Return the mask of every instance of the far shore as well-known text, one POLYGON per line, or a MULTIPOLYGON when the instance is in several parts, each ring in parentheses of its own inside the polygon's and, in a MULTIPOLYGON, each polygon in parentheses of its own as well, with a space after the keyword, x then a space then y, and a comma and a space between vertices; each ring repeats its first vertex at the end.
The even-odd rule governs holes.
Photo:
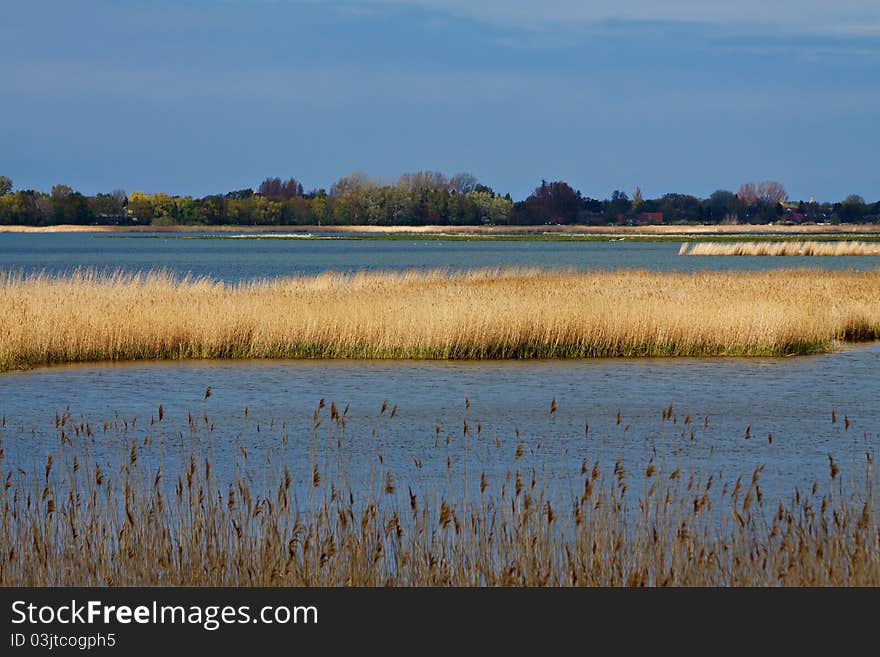
POLYGON ((184 225, 164 226, 142 225, 130 226, 106 225, 0 226, 0 233, 250 233, 258 234, 267 233, 279 234, 326 233, 390 235, 483 235, 487 236, 556 234, 563 235, 586 235, 645 236, 769 234, 787 235, 812 234, 880 234, 880 224, 849 224, 845 225, 813 224, 802 225, 750 224, 731 225, 660 225, 638 226, 546 225, 511 226, 425 226, 323 225, 319 226, 273 225, 184 225))

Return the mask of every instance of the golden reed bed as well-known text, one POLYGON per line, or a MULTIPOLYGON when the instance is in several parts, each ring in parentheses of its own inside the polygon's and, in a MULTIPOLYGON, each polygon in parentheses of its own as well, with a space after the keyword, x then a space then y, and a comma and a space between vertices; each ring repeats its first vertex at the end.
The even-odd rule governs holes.
POLYGON ((703 256, 880 256, 880 243, 873 243, 853 241, 828 242, 810 241, 792 241, 784 242, 763 241, 761 242, 710 242, 682 244, 678 255, 703 256))
POLYGON ((167 273, 101 275, 83 272, 61 278, 8 276, 0 281, 0 370, 58 363, 105 360, 204 358, 417 358, 446 359, 754 355, 804 354, 829 350, 837 340, 872 340, 880 337, 880 272, 825 272, 805 271, 664 273, 639 271, 577 273, 534 270, 484 270, 458 274, 439 271, 394 273, 325 274, 228 285, 207 279, 177 281, 167 273))

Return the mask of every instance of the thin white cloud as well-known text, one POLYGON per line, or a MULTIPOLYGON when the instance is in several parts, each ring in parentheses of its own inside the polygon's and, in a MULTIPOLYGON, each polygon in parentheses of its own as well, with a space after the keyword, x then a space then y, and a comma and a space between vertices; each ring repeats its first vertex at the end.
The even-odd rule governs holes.
POLYGON ((510 26, 539 28, 567 24, 587 24, 615 20, 688 22, 770 26, 785 32, 792 29, 826 33, 871 35, 880 31, 880 2, 876 0, 716 0, 544 0, 539 2, 535 0, 340 0, 343 4, 366 6, 393 5, 418 7, 510 26))

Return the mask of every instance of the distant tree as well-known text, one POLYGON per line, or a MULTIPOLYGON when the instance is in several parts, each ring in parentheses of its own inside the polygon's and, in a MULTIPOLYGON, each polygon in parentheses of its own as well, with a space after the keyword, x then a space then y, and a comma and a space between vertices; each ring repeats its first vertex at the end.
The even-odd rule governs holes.
POLYGON ((863 220, 864 215, 867 213, 867 208, 863 197, 856 194, 851 194, 845 198, 842 202, 834 205, 834 213, 838 216, 840 221, 846 223, 857 223, 863 220))
POLYGON ((555 223, 575 223, 580 212, 584 209, 582 194, 565 182, 561 181, 548 182, 544 180, 524 202, 515 205, 518 223, 530 224, 555 223))
POLYGON ((448 186, 450 190, 458 194, 467 194, 476 190, 479 182, 475 176, 469 173, 464 172, 453 175, 448 182, 448 186))
POLYGON ((310 207, 316 224, 321 225, 326 222, 329 214, 327 208, 327 198, 326 194, 313 196, 310 207))
POLYGON ((762 202, 770 204, 776 204, 783 203, 787 198, 787 194, 783 185, 777 181, 767 180, 759 183, 757 189, 757 197, 762 202))
MULTIPOLYGON (((486 192, 472 191, 465 196, 469 203, 463 206, 464 211, 459 216, 466 217, 468 208, 473 207, 477 212, 476 222, 492 225, 503 225, 509 223, 513 205, 509 199, 486 192)), ((466 223, 464 220, 458 223, 466 223)))
POLYGON ((117 196, 113 194, 98 193, 92 198, 88 199, 90 208, 93 213, 98 216, 120 216, 123 212, 123 205, 117 196))
POLYGON ((278 177, 268 177, 259 184, 258 191, 262 196, 269 198, 274 198, 280 196, 281 186, 281 179, 278 177))
MULTIPOLYGON (((212 225, 216 225, 224 223, 228 217, 227 202, 221 195, 211 195, 198 200, 196 207, 195 218, 197 223, 202 223, 212 225)), ((154 195, 154 205, 156 204, 158 195, 154 195)))
POLYGON ((55 201, 68 197, 74 193, 74 191, 70 186, 63 184, 57 184, 52 187, 51 194, 52 199, 55 201))
POLYGON ((33 205, 37 215, 39 216, 41 224, 49 221, 53 212, 53 201, 48 195, 31 191, 27 191, 25 192, 19 192, 20 195, 24 195, 32 199, 33 205))
POLYGON ((631 204, 633 212, 637 212, 643 202, 642 193, 639 186, 636 186, 634 190, 631 204))
POLYGON ((135 190, 128 196, 127 203, 127 212, 141 222, 149 223, 153 220, 155 215, 151 196, 139 191, 135 190))
POLYGON ((740 200, 743 203, 747 206, 753 206, 757 203, 758 195, 754 183, 743 183, 737 192, 737 196, 740 200))
POLYGON ((0 224, 25 225, 43 225, 50 221, 52 210, 52 204, 46 195, 32 190, 21 190, 16 192, 0 195, 0 224))
POLYGON ((604 203, 600 200, 589 197, 585 197, 583 200, 583 207, 586 212, 591 213, 601 213, 604 208, 604 203))
POLYGON ((660 200, 660 210, 664 215, 664 219, 671 222, 683 222, 692 223, 701 221, 702 205, 699 199, 691 195, 676 193, 666 193, 660 200))
POLYGON ((337 198, 353 192, 364 191, 378 186, 377 182, 364 172, 354 172, 342 177, 335 183, 331 186, 330 196, 337 198))
POLYGON ((616 189, 607 201, 587 198, 564 181, 543 182, 524 200, 513 204, 510 194, 500 195, 467 172, 448 176, 440 172, 426 170, 403 174, 395 182, 382 181, 358 172, 340 178, 328 191, 319 188, 306 193, 297 179, 266 178, 259 187, 259 194, 248 188, 198 199, 133 191, 129 197, 123 189, 88 197, 63 184, 53 186, 50 193, 28 190, 12 191, 12 180, 0 175, 0 225, 84 224, 105 221, 165 224, 304 225, 308 224, 435 225, 586 223, 616 222, 636 212, 662 212, 667 223, 761 223, 788 218, 794 210, 807 220, 840 223, 880 223, 880 201, 869 203, 855 193, 838 202, 783 204, 788 197, 781 182, 743 183, 736 194, 721 188, 704 200, 687 194, 670 194, 647 200, 637 186, 630 196, 616 189))
POLYGON ((720 189, 711 194, 708 200, 714 206, 721 208, 725 208, 729 207, 736 202, 737 195, 728 190, 720 189))
POLYGON ((419 171, 417 172, 404 174, 399 177, 396 186, 401 189, 412 192, 419 193, 424 193, 431 190, 450 190, 450 181, 443 173, 434 171, 419 171))
POLYGON ((731 222, 734 216, 738 216, 738 210, 739 200, 736 194, 727 190, 717 190, 710 195, 706 202, 707 210, 706 215, 706 219, 713 223, 718 223, 724 221, 731 222))
POLYGON ((282 184, 282 198, 288 199, 290 198, 303 196, 304 190, 303 186, 300 182, 293 178, 290 178, 282 184))
MULTIPOLYGON (((58 190, 58 196, 55 193, 57 189, 53 188, 52 211, 52 222, 59 224, 84 224, 93 222, 95 217, 85 196, 76 192, 64 193, 64 190, 58 190)), ((58 187, 67 187, 65 186, 55 186, 58 187)))
POLYGON ((274 178, 266 178, 260 185, 258 190, 261 195, 268 198, 273 198, 288 199, 303 195, 303 187, 301 183, 292 177, 283 182, 279 177, 274 178))
POLYGON ((254 193, 253 189, 249 188, 244 189, 232 191, 226 194, 226 199, 245 200, 253 197, 254 193))
POLYGON ((620 190, 613 190, 610 200, 604 202, 604 209, 607 220, 612 221, 617 221, 621 215, 625 215, 631 208, 631 203, 627 194, 620 190))

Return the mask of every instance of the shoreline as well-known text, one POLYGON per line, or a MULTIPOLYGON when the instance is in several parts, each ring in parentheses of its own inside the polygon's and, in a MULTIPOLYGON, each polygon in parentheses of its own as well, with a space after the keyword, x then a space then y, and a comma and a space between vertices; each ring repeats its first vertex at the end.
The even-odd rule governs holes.
POLYGON ((772 234, 789 235, 880 234, 880 224, 827 225, 823 224, 793 225, 760 224, 726 225, 597 226, 583 225, 476 226, 388 226, 354 225, 339 226, 291 225, 286 226, 270 225, 219 225, 129 226, 107 225, 59 225, 46 226, 0 226, 0 233, 191 233, 265 233, 286 234, 321 233, 388 235, 517 236, 534 235, 649 236, 732 235, 772 234))

